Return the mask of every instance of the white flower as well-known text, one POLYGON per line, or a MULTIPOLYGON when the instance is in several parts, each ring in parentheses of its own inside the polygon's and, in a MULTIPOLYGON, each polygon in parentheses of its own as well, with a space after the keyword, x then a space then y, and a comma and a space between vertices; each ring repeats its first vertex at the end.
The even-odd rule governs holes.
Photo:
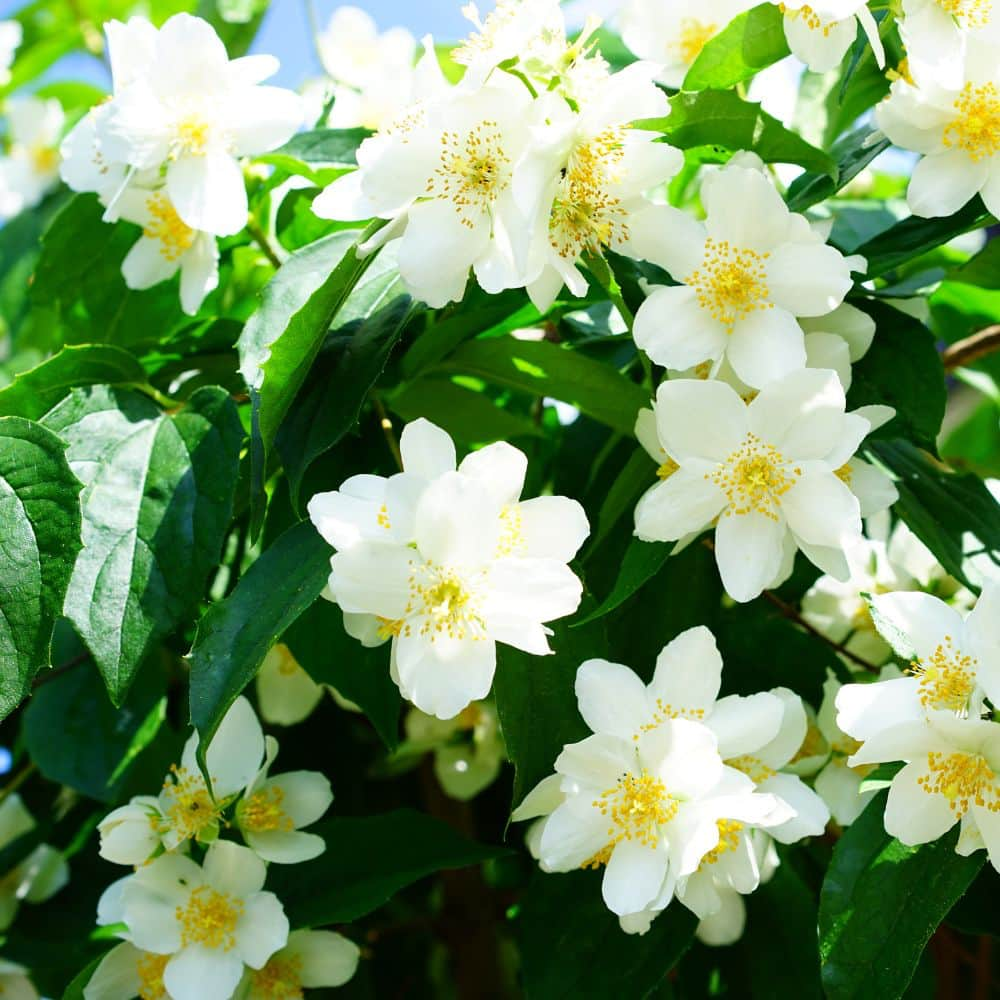
POLYGON ((902 7, 903 16, 898 25, 906 53, 907 67, 911 79, 947 87, 962 87, 962 71, 969 35, 988 27, 993 21, 993 0, 903 0, 902 7))
POLYGON ((150 59, 143 72, 117 91, 103 122, 102 152, 109 160, 126 163, 138 170, 166 167, 166 191, 179 216, 190 228, 223 236, 237 233, 247 220, 247 197, 238 157, 263 153, 285 142, 301 124, 303 111, 299 97, 288 90, 258 85, 277 70, 277 61, 268 56, 252 56, 230 61, 219 37, 206 21, 182 13, 168 19, 157 35, 150 59))
POLYGON ((654 410, 659 439, 671 461, 679 467, 641 497, 635 513, 636 535, 647 542, 675 540, 705 529, 718 517, 715 533, 716 557, 726 591, 737 601, 751 601, 777 578, 785 561, 786 545, 796 547, 824 571, 844 579, 849 571, 843 549, 861 534, 860 504, 839 474, 870 429, 870 421, 846 412, 842 386, 834 373, 804 368, 766 386, 748 406, 731 387, 719 382, 672 380, 660 385, 654 410))
POLYGON ((917 80, 918 86, 900 77, 893 83, 889 98, 876 107, 877 124, 896 145, 922 155, 913 171, 907 193, 907 201, 914 214, 932 218, 955 213, 978 192, 991 213, 1000 212, 1000 48, 993 32, 984 31, 968 35, 962 77, 949 87, 935 80, 917 80))
POLYGON ((265 763, 236 806, 235 822, 248 846, 263 860, 274 863, 291 864, 307 861, 322 854, 326 845, 319 835, 302 832, 302 828, 311 825, 325 814, 334 798, 328 780, 322 773, 311 771, 286 772, 273 777, 268 776, 269 769, 277 754, 278 744, 273 738, 267 737, 265 763))
POLYGON ((28 970, 15 963, 0 959, 0 994, 7 1000, 38 1000, 39 995, 28 977, 28 970))
POLYGON ((101 960, 83 991, 84 1000, 131 1000, 136 997, 143 998, 163 998, 167 996, 163 981, 164 969, 170 959, 169 955, 142 951, 126 940, 110 950, 101 960))
POLYGON ((118 864, 141 865, 162 848, 173 852, 190 838, 209 843, 218 835, 222 812, 257 776, 264 758, 264 737, 259 723, 248 701, 240 696, 227 712, 206 754, 207 768, 212 780, 211 793, 197 763, 198 734, 192 734, 185 746, 180 766, 172 768, 158 797, 142 796, 112 812, 98 825, 101 837, 100 854, 107 860, 118 864))
POLYGON ((657 288, 637 311, 634 334, 637 345, 659 364, 679 370, 727 357, 738 377, 755 389, 807 364, 803 331, 796 318, 825 316, 838 307, 851 287, 850 270, 860 265, 824 243, 802 216, 790 212, 769 180, 756 168, 732 165, 707 177, 701 193, 708 217, 703 224, 671 206, 659 206, 631 222, 632 252, 665 268, 681 285, 657 288))
POLYGON ((646 191, 670 180, 684 164, 681 152, 656 140, 660 134, 627 127, 629 121, 666 115, 670 109, 665 94, 653 83, 656 65, 639 62, 609 77, 594 97, 575 113, 560 94, 543 100, 545 125, 533 130, 532 141, 514 175, 515 196, 530 223, 532 242, 527 269, 528 293, 541 313, 551 306, 564 283, 577 298, 586 295, 587 282, 576 266, 583 255, 600 255, 606 248, 629 254, 630 231, 653 206, 642 197, 646 191))
POLYGON ((433 765, 436 778, 447 796, 463 801, 469 801, 495 781, 506 758, 506 752, 495 707, 488 702, 474 702, 452 720, 439 720, 415 708, 410 710, 404 721, 404 729, 411 751, 427 749, 433 752, 433 765))
POLYGON ((171 1000, 200 1000, 205 997, 230 997, 247 969, 261 969, 288 941, 289 923, 275 894, 263 891, 266 866, 251 850, 223 840, 210 845, 202 866, 177 853, 159 857, 129 877, 120 892, 122 914, 132 943, 137 949, 169 957, 162 970, 163 985, 171 1000))
MULTIPOLYGON (((399 121, 364 142, 357 152, 359 170, 335 181, 314 202, 315 213, 324 219, 357 220, 378 217, 394 221, 377 236, 382 242, 399 236, 399 271, 412 293, 436 308, 463 297, 471 267, 482 287, 491 294, 523 283, 518 274, 526 253, 526 229, 514 200, 512 183, 514 167, 527 143, 531 100, 524 86, 508 76, 496 84, 471 93, 456 89, 440 99, 418 104, 399 121)), ((425 63, 436 59, 431 52, 420 62, 425 63)))
POLYGON ((23 35, 23 30, 20 23, 13 20, 0 21, 0 84, 6 84, 10 79, 10 69, 14 61, 15 54, 22 41, 23 35))
POLYGON ((963 619, 957 610, 928 594, 903 592, 873 596, 871 602, 875 624, 900 658, 909 662, 909 675, 898 679, 844 686, 837 696, 838 725, 844 732, 863 742, 899 724, 923 720, 929 712, 947 712, 974 718, 981 714, 984 696, 996 704, 1000 699, 1000 583, 994 582, 986 586, 974 610, 963 619))
POLYGON ((274 725, 290 726, 301 722, 311 714, 323 697, 323 687, 315 682, 296 660, 287 646, 277 642, 268 652, 256 676, 256 693, 261 717, 267 722, 274 725))
POLYGON ((880 68, 885 64, 885 55, 877 24, 867 5, 867 0, 811 0, 810 5, 803 0, 781 0, 780 5, 784 15, 784 32, 792 53, 804 62, 811 71, 821 73, 834 69, 838 66, 854 42, 859 24, 867 37, 880 68))
POLYGON ((273 956, 262 969, 247 972, 244 982, 236 993, 236 1000, 278 1000, 302 996, 301 990, 341 986, 350 980, 356 972, 361 950, 346 937, 331 931, 315 930, 298 930, 289 935, 288 944, 273 956))
POLYGON ((6 155, 0 158, 0 219, 8 219, 38 204, 59 181, 59 141, 66 118, 59 100, 25 97, 8 100, 5 110, 8 124, 9 147, 6 155))
MULTIPOLYGON (((50 898, 69 882, 69 868, 62 854, 47 844, 39 844, 12 868, 0 876, 0 931, 4 931, 11 925, 22 902, 41 903, 50 898)), ((0 801, 0 849, 4 849, 35 828, 36 822, 17 793, 13 792, 0 801)))
POLYGON ((707 43, 725 28, 739 14, 753 5, 751 0, 680 0, 666 5, 660 0, 628 0, 617 17, 623 42, 638 58, 650 60, 662 66, 657 78, 670 88, 680 89, 688 71, 707 43))
POLYGON ((180 270, 180 294, 183 310, 190 315, 196 314, 206 296, 217 287, 219 255, 215 235, 194 230, 181 219, 164 190, 152 191, 131 187, 122 194, 117 203, 118 216, 142 227, 144 232, 123 261, 122 272, 128 288, 140 290, 148 288, 170 278, 180 270))

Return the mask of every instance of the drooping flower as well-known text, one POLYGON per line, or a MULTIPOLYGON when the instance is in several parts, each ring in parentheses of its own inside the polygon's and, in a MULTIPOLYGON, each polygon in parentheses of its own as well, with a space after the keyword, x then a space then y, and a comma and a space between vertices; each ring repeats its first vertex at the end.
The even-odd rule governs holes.
POLYGON ((681 371, 706 362, 728 360, 738 377, 755 389, 806 365, 804 334, 797 318, 825 316, 840 306, 852 285, 850 271, 861 267, 860 259, 846 258, 823 241, 802 216, 790 212, 769 179, 755 166, 732 165, 707 177, 701 193, 707 214, 704 224, 669 206, 659 206, 630 222, 633 253, 665 268, 680 285, 657 287, 636 313, 634 334, 637 345, 657 363, 681 371))
POLYGON ((300 97, 288 90, 260 85, 279 68, 272 56, 252 56, 230 61, 224 46, 213 28, 204 20, 181 13, 170 18, 157 33, 149 62, 142 73, 117 90, 103 123, 102 150, 108 160, 125 163, 139 171, 166 166, 166 193, 182 221, 192 229, 222 236, 238 232, 246 224, 248 204, 239 157, 263 153, 284 143, 301 126, 303 113, 300 97))
POLYGON ((913 83, 902 77, 893 82, 889 98, 876 106, 876 122, 894 144, 922 155, 911 176, 907 194, 908 205, 915 216, 936 217, 953 214, 979 193, 990 212, 1000 212, 1000 50, 992 32, 984 31, 968 35, 961 77, 950 86, 937 79, 920 79, 913 83))
POLYGON ((628 0, 617 17, 624 44, 640 59, 647 59, 662 66, 657 78, 668 87, 680 89, 688 71, 707 43, 729 25, 733 18, 753 5, 749 0, 687 0, 666 4, 659 0, 628 0))
POLYGON ((59 145, 65 117, 61 104, 55 99, 44 100, 33 97, 22 97, 9 100, 5 107, 8 129, 9 146, 6 155, 0 157, 0 219, 9 219, 23 211, 34 207, 55 187, 59 179, 59 145))
POLYGON ((274 725, 289 726, 297 724, 309 716, 318 705, 323 696, 323 686, 315 682, 296 660, 287 645, 277 642, 267 654, 255 678, 258 705, 261 717, 267 722, 274 725))
POLYGON ((290 934, 287 945, 271 957, 263 968, 247 972, 236 994, 236 1000, 279 1000, 302 997, 302 989, 312 989, 338 987, 348 982, 355 974, 360 956, 360 949, 346 937, 332 931, 312 930, 299 930, 290 934))
POLYGON ((721 382, 671 380, 660 385, 654 409, 658 436, 669 459, 678 466, 642 497, 635 511, 636 535, 645 541, 672 541, 706 529, 718 518, 715 534, 716 557, 726 591, 737 601, 751 601, 776 580, 785 562, 786 546, 799 548, 816 566, 841 579, 849 574, 844 548, 861 535, 860 504, 839 474, 870 430, 870 420, 846 412, 843 389, 835 373, 804 368, 768 385, 747 405, 733 389, 721 382))
POLYGON ((884 66, 885 52, 879 33, 879 27, 867 5, 867 0, 812 0, 810 5, 803 0, 771 0, 780 6, 784 15, 784 32, 792 53, 804 62, 811 71, 821 73, 837 68, 854 42, 859 24, 866 35, 878 65, 884 66))
POLYGON ((260 970, 289 940, 289 925, 280 902, 273 893, 262 891, 267 867, 251 850, 228 841, 217 841, 208 848, 202 866, 179 854, 162 855, 130 876, 120 890, 121 915, 132 944, 139 950, 166 958, 161 971, 163 989, 172 1000, 200 1000, 205 997, 230 997, 247 969, 260 970))

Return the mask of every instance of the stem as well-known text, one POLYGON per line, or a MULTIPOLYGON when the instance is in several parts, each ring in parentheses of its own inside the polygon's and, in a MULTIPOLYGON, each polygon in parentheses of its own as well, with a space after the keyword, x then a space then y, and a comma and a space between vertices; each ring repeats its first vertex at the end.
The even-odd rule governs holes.
POLYGON ((946 348, 942 354, 942 361, 946 371, 952 371, 957 368, 965 367, 1000 350, 1000 323, 985 328, 970 336, 958 341, 946 348))
POLYGON ((399 470, 403 472, 403 461, 392 423, 380 398, 376 396, 372 400, 390 451, 399 470))
POLYGON ((90 659, 90 652, 82 652, 68 661, 58 666, 54 667, 47 672, 36 676, 33 681, 33 690, 54 680, 90 659))
POLYGON ((528 90, 533 99, 537 100, 538 94, 536 90, 526 75, 522 72, 512 67, 500 67, 510 75, 520 80, 528 90))
POLYGON ((253 217, 249 217, 246 226, 247 230, 255 242, 276 270, 281 268, 282 262, 277 253, 271 245, 266 234, 253 217))
POLYGON ((242 565, 245 558, 250 525, 249 518, 244 518, 239 525, 234 556, 231 566, 229 579, 226 586, 225 594, 226 598, 234 591, 241 577, 242 565))
POLYGON ((29 761, 0 791, 0 804, 10 795, 19 789, 30 776, 37 770, 37 766, 33 761, 29 761))
MULTIPOLYGON (((583 262, 598 283, 607 293, 611 302, 622 317, 631 337, 634 327, 634 315, 624 300, 621 288, 606 260, 600 254, 588 254, 584 255, 583 262)), ((645 354, 637 348, 637 355, 644 371, 644 384, 652 391, 654 385, 651 362, 645 354)))

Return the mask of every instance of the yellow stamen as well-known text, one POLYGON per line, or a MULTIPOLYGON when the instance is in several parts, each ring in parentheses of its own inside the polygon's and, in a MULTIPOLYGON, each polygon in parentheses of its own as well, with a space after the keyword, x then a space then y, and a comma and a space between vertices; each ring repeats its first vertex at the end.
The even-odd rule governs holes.
POLYGON ((186 905, 177 907, 174 914, 181 926, 182 947, 194 944, 201 944, 208 948, 229 951, 235 946, 235 930, 244 908, 242 901, 219 892, 208 886, 202 885, 193 890, 186 905))
POLYGON ((251 971, 252 993, 263 1000, 302 1000, 303 996, 301 977, 302 958, 294 956, 272 958, 261 970, 251 971))
POLYGON ((166 1000, 167 995, 163 980, 164 969, 171 956, 148 953, 143 953, 137 963, 137 970, 140 981, 139 996, 140 1000, 166 1000))
POLYGON ((716 822, 719 832, 719 841, 716 847, 703 858, 700 864, 700 869, 710 865, 716 863, 723 854, 737 849, 740 842, 740 835, 745 825, 737 820, 721 819, 716 822))
POLYGON ((195 230, 185 224, 180 218, 170 201, 161 194, 154 194, 147 199, 146 206, 151 218, 143 230, 145 236, 160 241, 160 253, 167 261, 176 262, 189 250, 195 241, 197 234, 195 230))
POLYGON ((943 142, 946 147, 964 150, 974 162, 996 155, 1000 150, 1000 92, 993 82, 980 86, 966 85, 954 104, 958 116, 944 129, 943 142))
POLYGON ((732 332, 735 323, 746 318, 756 311, 774 308, 769 299, 766 266, 769 254, 732 246, 728 241, 716 241, 710 237, 706 241, 702 265, 685 279, 685 283, 695 290, 699 305, 732 332))
POLYGON ((703 23, 694 18, 683 18, 680 23, 680 29, 677 41, 671 47, 676 53, 680 61, 685 65, 691 65, 700 54, 705 45, 717 34, 718 26, 714 23, 703 23))
POLYGON ((290 831, 295 828, 291 819, 283 810, 284 791, 275 784, 253 794, 241 803, 239 810, 240 827, 251 832, 259 832, 279 830, 290 831))
POLYGON ((977 754, 958 752, 947 754, 929 752, 928 757, 929 774, 918 778, 917 782, 926 794, 942 794, 958 818, 964 817, 972 805, 988 809, 991 813, 1000 811, 1000 789, 997 785, 997 776, 984 758, 977 754))
POLYGON ((777 522, 780 498, 792 488, 802 470, 788 465, 783 455, 774 446, 761 442, 754 434, 748 434, 742 446, 714 471, 704 475, 724 492, 729 503, 726 515, 743 515, 757 512, 777 522))
POLYGON ((975 692, 978 660, 955 649, 952 638, 946 635, 943 643, 938 645, 932 655, 925 660, 918 660, 909 668, 911 673, 919 677, 919 696, 922 705, 932 709, 942 709, 960 712, 967 710, 970 700, 975 692))

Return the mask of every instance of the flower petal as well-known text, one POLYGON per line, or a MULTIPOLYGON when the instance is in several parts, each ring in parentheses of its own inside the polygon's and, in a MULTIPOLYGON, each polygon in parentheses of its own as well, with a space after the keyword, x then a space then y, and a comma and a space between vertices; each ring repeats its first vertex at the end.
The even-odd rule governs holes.
POLYGON ((575 681, 575 691, 580 712, 585 722, 594 733, 608 733, 627 740, 639 732, 640 727, 652 721, 652 715, 646 693, 646 687, 638 676, 626 666, 600 659, 592 659, 584 662, 578 669, 575 681))

